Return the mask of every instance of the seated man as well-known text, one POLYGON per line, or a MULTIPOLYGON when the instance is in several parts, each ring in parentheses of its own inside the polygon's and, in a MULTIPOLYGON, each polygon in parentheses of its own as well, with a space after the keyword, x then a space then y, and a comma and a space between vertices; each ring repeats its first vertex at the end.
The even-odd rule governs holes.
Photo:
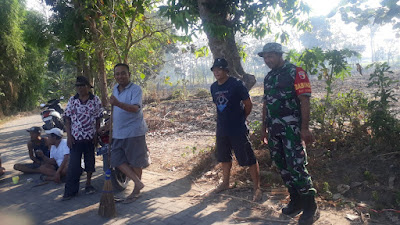
POLYGON ((16 164, 14 165, 14 169, 25 173, 40 173, 39 167, 44 163, 43 158, 36 155, 36 151, 41 150, 46 157, 50 157, 50 153, 49 148, 47 144, 47 138, 45 137, 41 138, 41 128, 39 127, 31 127, 31 128, 27 130, 30 134, 30 139, 27 144, 30 158, 33 162, 34 163, 20 164, 16 164))
POLYGON ((51 146, 50 153, 50 157, 45 156, 42 151, 38 150, 36 154, 44 159, 44 163, 38 168, 42 174, 41 179, 44 181, 53 181, 57 183, 61 183, 61 178, 67 174, 67 169, 68 167, 70 150, 67 145, 67 141, 64 139, 62 139, 64 133, 58 128, 53 128, 45 133, 49 134, 48 138, 48 142, 51 146))

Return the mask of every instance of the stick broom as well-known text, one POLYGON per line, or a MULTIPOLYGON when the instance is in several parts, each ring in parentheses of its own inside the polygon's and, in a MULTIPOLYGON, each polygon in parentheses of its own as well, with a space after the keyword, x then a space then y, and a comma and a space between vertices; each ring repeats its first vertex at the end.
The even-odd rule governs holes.
MULTIPOLYGON (((116 212, 115 203, 112 184, 111 181, 111 170, 112 169, 108 168, 106 172, 105 173, 105 180, 101 197, 100 202, 98 213, 100 216, 109 218, 114 217, 116 216, 116 212)), ((108 151, 107 150, 108 157, 107 158, 109 167, 110 167, 111 167, 110 162, 110 152, 112 140, 112 124, 113 110, 113 106, 111 106, 110 130, 109 135, 109 142, 108 151)))

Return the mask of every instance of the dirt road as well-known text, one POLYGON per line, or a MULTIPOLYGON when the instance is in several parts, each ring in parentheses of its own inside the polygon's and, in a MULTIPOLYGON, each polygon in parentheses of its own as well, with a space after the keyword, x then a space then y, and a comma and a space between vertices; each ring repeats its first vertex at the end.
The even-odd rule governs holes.
MULTIPOLYGON (((82 192, 79 196, 68 201, 60 201, 65 185, 51 183, 34 188, 39 179, 39 174, 23 174, 13 169, 13 164, 29 160, 26 147, 26 143, 29 136, 25 130, 32 126, 42 125, 39 115, 34 115, 16 119, 0 126, 0 151, 4 166, 7 170, 5 175, 0 178, 0 225, 32 224, 175 224, 297 224, 297 218, 293 219, 279 214, 284 202, 285 196, 271 190, 265 190, 262 202, 254 203, 248 200, 251 196, 251 190, 245 189, 238 189, 220 194, 209 193, 212 185, 198 181, 194 181, 191 177, 180 174, 175 176, 173 168, 170 172, 157 170, 161 165, 153 165, 148 169, 144 171, 143 181, 146 185, 141 197, 135 202, 128 205, 117 204, 117 217, 113 219, 104 219, 97 215, 103 180, 100 158, 96 162, 97 166, 93 178, 93 185, 100 191, 92 195, 86 195, 82 192), (12 176, 19 176, 19 184, 12 184, 12 176), (243 194, 234 195, 239 192, 243 194)), ((321 219, 315 224, 352 224, 345 218, 347 214, 357 215, 351 209, 339 211, 331 209, 321 209, 321 219)), ((165 158, 172 157, 163 153, 168 146, 152 145, 151 143, 160 138, 167 138, 169 137, 148 137, 149 146, 153 146, 151 152, 154 162, 165 162, 165 158), (156 157, 164 157, 163 161, 156 157)), ((189 136, 172 140, 175 146, 184 145, 190 143, 210 141, 209 134, 199 134, 196 140, 192 140, 189 136)), ((128 189, 115 195, 121 197, 125 196, 133 189, 131 182, 128 189)), ((82 175, 81 185, 86 175, 82 175)))

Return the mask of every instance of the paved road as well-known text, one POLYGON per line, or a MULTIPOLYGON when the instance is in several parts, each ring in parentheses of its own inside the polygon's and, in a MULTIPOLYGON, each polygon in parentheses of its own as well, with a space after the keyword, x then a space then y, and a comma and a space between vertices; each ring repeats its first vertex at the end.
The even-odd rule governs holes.
MULTIPOLYGON (((117 204, 116 208, 118 216, 112 219, 101 218, 97 213, 101 192, 90 195, 86 195, 82 192, 79 196, 68 201, 60 201, 64 188, 63 184, 49 183, 43 186, 33 187, 39 179, 39 174, 23 174, 12 169, 15 163, 29 160, 26 147, 26 142, 29 136, 25 129, 37 125, 41 125, 41 121, 39 116, 34 115, 17 119, 0 126, 0 151, 4 166, 7 170, 6 174, 0 178, 0 225, 33 224, 69 224, 74 225, 81 224, 169 224, 173 225, 188 224, 296 224, 296 219, 291 219, 287 217, 282 217, 279 212, 282 205, 282 198, 264 195, 264 201, 259 204, 253 203, 246 199, 227 194, 204 194, 211 188, 204 184, 196 184, 188 177, 177 179, 163 174, 144 170, 143 181, 146 185, 140 198, 135 202, 128 205, 117 204), (20 181, 16 185, 12 183, 12 176, 20 176, 20 181), (27 182, 30 177, 33 181, 27 182)), ((322 210, 322 217, 317 224, 351 224, 344 219, 343 212, 330 212, 322 210)), ((102 168, 97 167, 93 177, 93 185, 100 191, 104 182, 102 168)), ((114 194, 122 198, 132 191, 133 185, 131 182, 126 191, 114 194)), ((251 193, 246 190, 235 190, 249 193, 245 196, 251 197, 251 193)), ((84 184, 85 176, 81 176, 81 184, 84 184)), ((96 164, 101 165, 99 157, 96 164)))

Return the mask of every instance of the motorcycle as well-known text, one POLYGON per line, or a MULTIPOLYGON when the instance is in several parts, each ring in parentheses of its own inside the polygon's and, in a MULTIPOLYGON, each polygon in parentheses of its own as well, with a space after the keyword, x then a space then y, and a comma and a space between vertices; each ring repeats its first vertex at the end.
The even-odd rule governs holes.
POLYGON ((65 130, 64 126, 64 122, 62 116, 64 112, 59 101, 65 98, 61 97, 60 99, 52 99, 47 102, 47 104, 40 104, 40 107, 45 109, 41 112, 42 121, 44 122, 44 125, 42 126, 44 130, 49 130, 55 127, 56 127, 62 130, 65 130))
MULTIPOLYGON (((103 169, 105 173, 109 168, 111 171, 111 177, 110 175, 112 185, 113 185, 114 190, 121 191, 125 190, 128 184, 129 180, 129 178, 117 168, 115 168, 111 167, 110 162, 110 157, 111 145, 110 141, 111 139, 109 136, 109 131, 105 131, 103 132, 99 132, 98 137, 98 142, 101 146, 97 149, 96 153, 98 156, 101 155, 103 156, 103 169)), ((110 113, 109 113, 105 111, 103 114, 103 118, 101 122, 101 128, 103 128, 110 125, 108 123, 110 119, 110 113)), ((106 129, 102 129, 100 130, 104 130, 106 129)))

